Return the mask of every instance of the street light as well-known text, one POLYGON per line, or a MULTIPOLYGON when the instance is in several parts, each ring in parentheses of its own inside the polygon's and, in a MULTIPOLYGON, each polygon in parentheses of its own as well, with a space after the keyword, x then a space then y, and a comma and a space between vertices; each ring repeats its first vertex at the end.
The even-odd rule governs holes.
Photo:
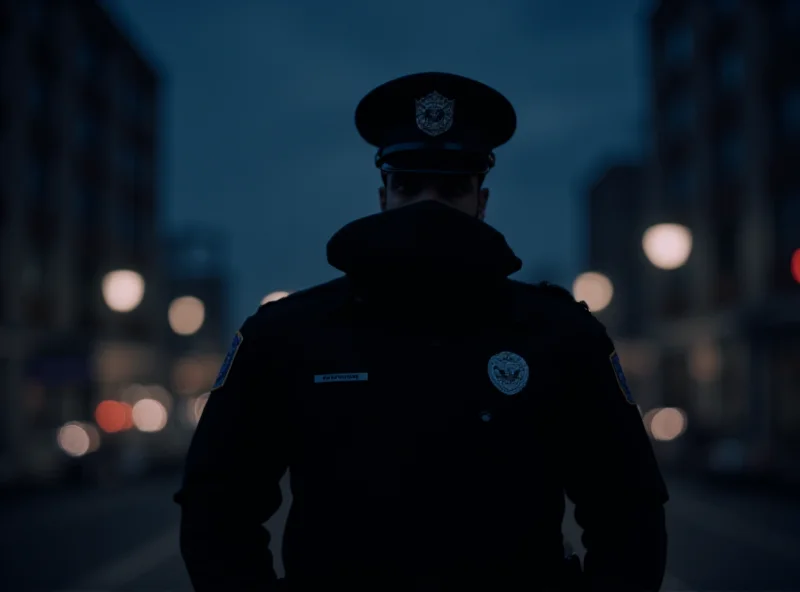
POLYGON ((127 313, 137 308, 143 299, 145 284, 143 277, 137 272, 130 270, 115 270, 106 274, 102 281, 102 293, 107 306, 113 311, 127 313))
POLYGON ((652 264, 659 269, 668 270, 676 269, 684 265, 691 254, 693 241, 691 231, 686 227, 679 224, 664 223, 655 225, 647 229, 643 235, 642 244, 645 255, 652 264))
POLYGON ((184 336, 189 336, 198 332, 204 323, 205 311, 205 306, 201 300, 193 296, 183 296, 173 300, 168 309, 168 318, 170 326, 176 334, 184 336))
POLYGON ((135 403, 132 408, 132 422, 137 429, 142 432, 157 432, 162 430, 166 426, 168 419, 168 411, 165 406, 160 401, 150 398, 144 398, 135 403))
POLYGON ((276 301, 286 297, 290 295, 290 292, 284 291, 276 291, 266 295, 261 301, 261 305, 267 304, 267 303, 276 301))
POLYGON ((598 312, 606 308, 610 303, 613 297, 613 287, 612 283, 608 277, 600 273, 594 272, 586 272, 579 275, 573 283, 573 295, 577 301, 585 301, 591 312, 598 312))
POLYGON ((98 449, 100 443, 99 434, 95 428, 90 424, 72 421, 65 424, 58 430, 57 437, 57 441, 60 448, 68 455, 74 457, 81 457, 98 449))
POLYGON ((687 427, 687 416, 683 409, 668 407, 666 408, 658 408, 651 410, 644 415, 645 428, 655 440, 664 442, 673 441, 684 433, 687 427))

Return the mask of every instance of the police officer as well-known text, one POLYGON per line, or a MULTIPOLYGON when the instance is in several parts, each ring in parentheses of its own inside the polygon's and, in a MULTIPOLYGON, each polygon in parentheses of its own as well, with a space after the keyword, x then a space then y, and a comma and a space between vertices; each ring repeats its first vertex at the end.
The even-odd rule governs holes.
POLYGON ((482 221, 490 192, 482 184, 495 163, 494 150, 512 138, 516 125, 515 110, 505 97, 479 82, 451 74, 425 73, 398 78, 371 91, 356 108, 356 126, 365 140, 378 148, 376 160, 383 182, 379 195, 382 212, 348 224, 334 235, 327 247, 328 260, 344 277, 262 306, 238 331, 214 386, 188 453, 183 484, 175 499, 182 507, 181 550, 195 590, 348 590, 554 590, 576 585, 589 590, 658 590, 665 570, 665 486, 613 345, 602 325, 562 287, 524 284, 507 278, 522 266, 501 234, 482 221), (579 585, 565 575, 561 527, 566 494, 574 503, 587 552, 579 585), (289 468, 293 501, 283 540, 284 581, 277 581, 263 524, 282 505, 279 481, 289 468))

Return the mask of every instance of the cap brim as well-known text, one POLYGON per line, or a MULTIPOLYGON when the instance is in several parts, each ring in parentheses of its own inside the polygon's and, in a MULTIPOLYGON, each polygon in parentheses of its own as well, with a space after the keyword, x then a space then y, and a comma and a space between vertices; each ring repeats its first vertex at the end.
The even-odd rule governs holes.
POLYGON ((378 163, 379 168, 385 173, 398 172, 409 172, 447 174, 476 175, 486 174, 493 167, 494 159, 493 154, 446 151, 431 149, 399 152, 388 155, 378 163))
POLYGON ((435 72, 427 72, 401 77, 385 83, 369 92, 359 103, 355 112, 356 129, 365 141, 378 148, 404 142, 431 140, 413 124, 415 102, 434 90, 457 103, 454 127, 446 134, 448 141, 465 141, 469 138, 494 150, 510 140, 516 128, 516 113, 508 99, 496 90, 480 82, 457 75, 435 72))

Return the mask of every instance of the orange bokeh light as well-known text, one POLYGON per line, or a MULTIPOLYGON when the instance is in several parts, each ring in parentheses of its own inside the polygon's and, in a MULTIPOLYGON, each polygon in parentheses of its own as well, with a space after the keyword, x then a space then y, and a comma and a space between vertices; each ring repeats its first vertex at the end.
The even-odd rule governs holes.
POLYGON ((132 412, 131 406, 126 403, 115 401, 107 400, 99 403, 95 411, 95 419, 99 427, 104 431, 108 433, 118 432, 130 429, 133 425, 132 412))
POLYGON ((794 279, 797 283, 800 283, 800 247, 793 253, 791 260, 791 272, 794 279))

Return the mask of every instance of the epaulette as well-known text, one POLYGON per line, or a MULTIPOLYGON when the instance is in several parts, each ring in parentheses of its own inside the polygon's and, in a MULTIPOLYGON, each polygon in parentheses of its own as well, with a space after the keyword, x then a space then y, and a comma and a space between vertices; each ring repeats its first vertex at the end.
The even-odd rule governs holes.
POLYGON ((306 301, 309 297, 314 298, 318 298, 322 295, 328 297, 338 295, 344 295, 348 293, 344 287, 348 281, 346 277, 340 277, 333 280, 320 284, 296 291, 290 293, 286 296, 277 300, 273 300, 259 305, 259 310, 266 307, 284 308, 288 303, 295 304, 306 301))
POLYGON ((309 323, 321 322, 343 310, 351 299, 351 291, 349 285, 349 281, 345 276, 295 292, 283 298, 261 305, 255 314, 259 316, 263 321, 277 322, 281 325, 286 323, 291 324, 298 323, 302 325, 309 323))
POLYGON ((535 287, 549 294, 563 298, 581 305, 585 310, 589 310, 588 304, 584 301, 576 301, 572 293, 564 287, 545 281, 535 284, 535 287))

